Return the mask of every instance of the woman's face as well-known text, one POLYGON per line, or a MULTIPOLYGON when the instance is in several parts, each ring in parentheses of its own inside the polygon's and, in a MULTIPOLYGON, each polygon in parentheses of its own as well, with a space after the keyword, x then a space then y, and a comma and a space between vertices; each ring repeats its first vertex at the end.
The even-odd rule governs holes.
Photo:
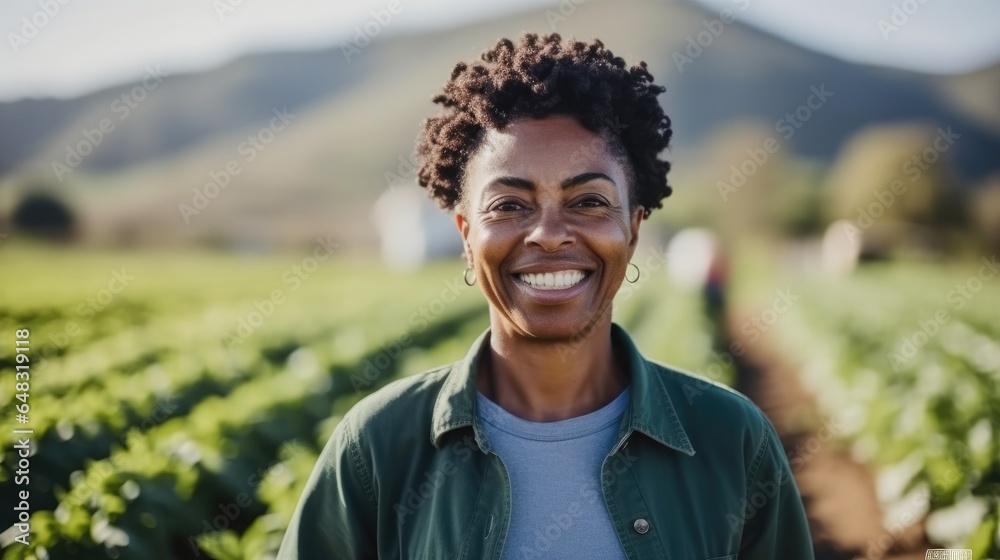
POLYGON ((502 131, 488 130, 477 153, 469 160, 463 185, 464 209, 456 212, 456 220, 479 283, 490 304, 493 327, 541 338, 566 338, 582 334, 602 313, 609 312, 612 300, 620 286, 637 242, 643 209, 639 205, 630 213, 626 169, 602 138, 567 116, 553 116, 543 119, 517 119, 502 131))

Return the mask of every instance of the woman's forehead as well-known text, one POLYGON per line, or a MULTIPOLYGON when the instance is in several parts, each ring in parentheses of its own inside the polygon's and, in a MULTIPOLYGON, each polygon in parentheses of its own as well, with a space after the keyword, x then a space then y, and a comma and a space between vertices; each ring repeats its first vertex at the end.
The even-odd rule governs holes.
POLYGON ((561 149, 581 144, 604 143, 600 135, 586 128, 573 117, 562 115, 553 115, 542 119, 524 118, 514 120, 501 130, 488 129, 484 138, 483 147, 492 152, 503 153, 510 150, 528 148, 539 149, 552 148, 561 149))
POLYGON ((485 134, 481 146, 469 163, 470 173, 502 174, 530 178, 528 175, 539 177, 552 175, 561 179, 568 175, 587 171, 610 172, 619 167, 605 140, 598 134, 584 127, 571 117, 554 116, 543 119, 521 119, 514 121, 502 130, 490 129, 485 134))

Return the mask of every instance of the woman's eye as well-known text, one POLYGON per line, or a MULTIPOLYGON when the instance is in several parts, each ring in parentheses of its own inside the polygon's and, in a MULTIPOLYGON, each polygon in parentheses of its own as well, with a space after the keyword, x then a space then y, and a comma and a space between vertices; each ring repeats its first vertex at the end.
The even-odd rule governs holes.
POLYGON ((522 207, 519 203, 511 201, 504 201, 494 206, 494 210, 502 212, 514 211, 522 207))
POLYGON ((582 200, 578 204, 581 206, 590 208, 594 208, 599 207, 607 205, 602 199, 593 197, 582 200))

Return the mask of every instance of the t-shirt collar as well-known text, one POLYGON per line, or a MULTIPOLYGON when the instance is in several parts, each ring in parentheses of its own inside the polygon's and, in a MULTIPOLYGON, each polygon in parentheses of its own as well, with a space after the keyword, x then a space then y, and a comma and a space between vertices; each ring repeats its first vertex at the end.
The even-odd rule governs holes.
MULTIPOLYGON (((695 453, 682 423, 674 407, 666 386, 664 376, 658 374, 655 364, 649 362, 640 352, 629 334, 617 323, 611 322, 612 345, 624 352, 630 376, 631 400, 620 430, 620 440, 637 430, 661 444, 691 456, 695 453)), ((474 428, 476 441, 483 452, 489 452, 489 446, 482 434, 476 414, 476 375, 480 361, 489 349, 489 337, 492 329, 488 327, 476 339, 465 356, 452 365, 435 403, 432 419, 430 439, 436 447, 440 447, 445 434, 453 430, 469 427, 474 428)), ((572 352, 572 344, 567 344, 567 350, 572 352)))

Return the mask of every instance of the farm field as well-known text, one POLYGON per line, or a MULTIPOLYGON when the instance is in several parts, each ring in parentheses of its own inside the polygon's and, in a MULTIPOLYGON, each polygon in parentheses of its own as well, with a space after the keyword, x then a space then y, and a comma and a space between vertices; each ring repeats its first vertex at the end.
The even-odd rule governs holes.
POLYGON ((775 324, 774 339, 779 342, 784 354, 799 364, 802 380, 817 396, 824 417, 837 427, 837 437, 850 443, 853 456, 876 472, 878 492, 890 533, 925 516, 928 536, 950 547, 972 549, 974 558, 1000 558, 1000 283, 1000 275, 992 270, 989 258, 943 269, 923 264, 873 264, 860 268, 848 281, 790 276, 783 280, 797 288, 801 303, 775 324))
MULTIPOLYGON (((463 260, 440 261, 417 272, 393 272, 372 261, 347 257, 318 259, 307 254, 254 257, 204 252, 72 252, 45 246, 4 246, 0 271, 0 331, 4 333, 0 357, 6 383, 13 383, 15 329, 31 329, 30 426, 36 446, 31 461, 32 546, 5 550, 4 558, 272 558, 320 450, 343 414, 358 400, 389 381, 457 360, 488 323, 487 306, 479 289, 462 283, 463 260)), ((802 364, 802 381, 818 395, 824 416, 845 415, 838 436, 878 472, 881 497, 891 512, 893 504, 942 512, 939 534, 975 551, 979 558, 998 557, 997 521, 1000 491, 1000 319, 1000 279, 982 282, 971 298, 950 293, 977 273, 978 262, 943 269, 917 264, 868 265, 848 278, 830 279, 778 270, 757 276, 756 283, 791 287, 799 299, 767 332, 790 360, 802 364)), ((643 272, 643 280, 620 290, 613 313, 648 357, 731 384, 733 371, 721 367, 713 348, 714 325, 703 315, 699 294, 673 285, 660 270, 643 272)), ((14 503, 15 440, 4 439, 0 474, 5 503, 14 503)), ((4 390, 1 426, 7 433, 16 428, 14 393, 4 390)), ((735 305, 750 305, 749 291, 735 290, 735 305)), ((11 509, 0 512, 5 529, 15 522, 11 509)))

